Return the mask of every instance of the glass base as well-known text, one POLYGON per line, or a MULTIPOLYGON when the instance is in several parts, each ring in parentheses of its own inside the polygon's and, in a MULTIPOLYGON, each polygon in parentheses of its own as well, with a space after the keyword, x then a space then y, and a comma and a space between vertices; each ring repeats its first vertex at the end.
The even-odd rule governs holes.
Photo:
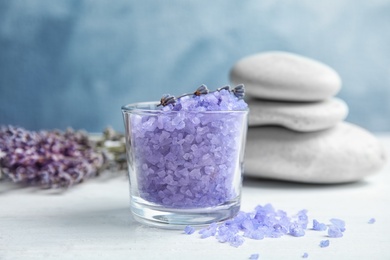
POLYGON ((143 224, 144 224, 161 228, 174 229, 184 229, 185 226, 190 225, 194 227, 205 226, 215 222, 217 223, 234 217, 238 212, 240 208, 240 200, 238 199, 218 206, 205 208, 185 209, 168 208, 145 202, 141 199, 142 202, 137 202, 137 199, 131 199, 131 210, 135 220, 143 224))

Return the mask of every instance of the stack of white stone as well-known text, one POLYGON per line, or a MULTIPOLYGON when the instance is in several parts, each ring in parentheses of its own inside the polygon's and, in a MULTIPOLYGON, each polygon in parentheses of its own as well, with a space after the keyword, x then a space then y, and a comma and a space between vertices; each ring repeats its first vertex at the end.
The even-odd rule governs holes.
POLYGON ((386 158, 384 149, 374 136, 367 131, 355 125, 343 121, 348 113, 348 108, 345 102, 335 97, 341 87, 341 80, 337 72, 326 65, 314 60, 294 54, 283 52, 266 52, 244 58, 236 63, 229 74, 233 85, 244 83, 250 109, 249 120, 249 129, 247 139, 245 161, 245 174, 250 176, 313 183, 339 183, 356 181, 378 171, 384 165, 386 158))

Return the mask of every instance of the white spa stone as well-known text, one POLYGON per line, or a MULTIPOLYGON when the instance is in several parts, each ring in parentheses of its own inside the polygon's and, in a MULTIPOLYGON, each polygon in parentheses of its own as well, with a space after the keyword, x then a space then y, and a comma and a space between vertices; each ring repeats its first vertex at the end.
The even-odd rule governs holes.
POLYGON ((230 79, 233 85, 244 84, 248 95, 264 99, 291 101, 316 101, 325 99, 335 95, 341 89, 341 80, 337 72, 328 66, 315 60, 291 53, 283 52, 266 52, 246 57, 238 61, 233 67, 230 73, 230 79))
POLYGON ((249 126, 274 125, 279 125, 296 131, 305 132, 321 130, 329 128, 344 120, 348 114, 348 107, 346 103, 340 99, 336 98, 331 98, 326 100, 317 102, 281 102, 251 99, 247 100, 250 109, 249 118, 249 126))
POLYGON ((266 126, 254 128, 249 128, 246 147, 245 158, 245 175, 266 178, 309 183, 343 183, 356 181, 376 172, 385 164, 386 158, 384 149, 375 137, 365 130, 355 125, 345 122, 341 122, 335 127, 325 130, 307 133, 301 133, 289 130, 281 127, 271 126, 266 126))

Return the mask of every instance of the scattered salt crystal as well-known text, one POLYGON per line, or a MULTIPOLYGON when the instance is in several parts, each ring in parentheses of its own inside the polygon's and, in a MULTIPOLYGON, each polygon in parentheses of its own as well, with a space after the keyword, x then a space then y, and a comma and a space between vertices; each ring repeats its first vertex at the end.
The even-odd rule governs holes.
POLYGON ((332 218, 331 220, 330 218, 331 225, 328 225, 328 236, 334 238, 341 237, 343 236, 343 232, 346 230, 345 227, 345 221, 336 218, 332 218))
POLYGON ((216 223, 213 223, 211 224, 206 228, 200 230, 199 233, 200 235, 201 233, 201 238, 203 239, 208 237, 213 236, 215 235, 217 231, 217 227, 218 227, 216 223))
POLYGON ((289 230, 289 234, 296 237, 304 236, 305 234, 304 228, 297 223, 295 222, 291 224, 290 223, 289 230))
POLYGON ((335 238, 340 237, 344 236, 343 235, 343 234, 339 227, 335 225, 329 225, 328 230, 328 236, 331 237, 335 238))
POLYGON ((299 211, 297 215, 298 219, 298 221, 297 221, 300 226, 304 229, 306 229, 308 224, 308 221, 307 210, 303 210, 299 211))
MULTIPOLYGON (((213 223, 198 232, 204 238, 213 236, 221 243, 229 243, 231 246, 238 247, 242 245, 244 241, 244 237, 258 240, 267 237, 277 238, 287 234, 297 237, 304 236, 308 221, 307 210, 301 210, 296 215, 291 218, 287 216, 287 213, 281 210, 275 210, 271 204, 267 204, 263 206, 261 205, 256 206, 254 211, 248 212, 239 211, 235 217, 219 224, 213 223)), ((345 221, 334 218, 329 221, 333 224, 328 225, 328 237, 339 237, 343 236, 342 230, 345 230, 345 221)), ((327 228, 325 224, 321 223, 314 219, 313 222, 313 230, 318 230, 323 231, 327 228)), ((330 242, 327 239, 320 242, 320 247, 328 247, 330 242)), ((302 256, 302 258, 307 258, 308 254, 305 252, 302 256)), ((253 260, 258 258, 249 258, 253 260)))
POLYGON ((249 259, 254 260, 260 259, 259 258, 259 254, 252 254, 249 258, 249 259))
POLYGON ((339 228, 341 232, 344 232, 345 230, 345 221, 341 220, 342 219, 333 218, 331 219, 330 220, 331 223, 339 228))
POLYGON ((328 247, 330 243, 329 240, 323 240, 319 243, 321 244, 319 245, 321 248, 328 247))
POLYGON ((287 234, 290 234, 297 237, 305 235, 305 224, 307 217, 306 210, 301 211, 293 218, 289 218, 286 212, 279 210, 275 210, 271 204, 267 204, 264 206, 258 205, 253 212, 245 212, 241 211, 233 218, 225 222, 218 225, 214 223, 209 227, 202 230, 199 233, 205 237, 214 236, 220 243, 228 243, 232 246, 239 247, 244 241, 244 237, 259 240, 268 237, 280 237, 287 234), (306 216, 303 218, 296 220, 296 216, 306 216), (302 225, 302 219, 305 219, 304 223, 302 225))
POLYGON ((184 230, 184 233, 189 235, 194 233, 195 232, 195 228, 191 226, 187 225, 184 230))
POLYGON ((320 223, 315 219, 313 219, 313 228, 311 229, 318 231, 324 231, 328 228, 327 227, 324 223, 320 223))
POLYGON ((376 219, 374 218, 370 218, 372 219, 369 219, 368 223, 370 224, 374 224, 376 221, 376 219))
POLYGON ((246 231, 244 234, 244 236, 250 238, 250 239, 259 240, 263 239, 265 236, 264 232, 261 230, 252 230, 250 231, 246 231))
POLYGON ((239 235, 236 235, 234 236, 229 239, 229 243, 231 246, 238 247, 242 245, 244 241, 243 237, 239 235))

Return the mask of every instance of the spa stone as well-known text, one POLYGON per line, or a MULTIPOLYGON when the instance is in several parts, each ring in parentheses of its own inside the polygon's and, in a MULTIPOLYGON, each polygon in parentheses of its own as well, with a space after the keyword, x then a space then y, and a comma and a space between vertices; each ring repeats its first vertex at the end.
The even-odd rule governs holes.
POLYGON ((303 103, 299 102, 281 102, 251 99, 247 101, 250 109, 249 120, 249 126, 278 125, 297 131, 304 132, 316 131, 329 128, 344 120, 348 114, 348 107, 345 102, 337 98, 332 98, 318 102, 303 103))
POLYGON ((301 133, 280 127, 272 126, 266 126, 254 128, 249 128, 245 156, 245 175, 250 176, 309 183, 341 183, 357 181, 380 170, 385 163, 386 158, 384 149, 375 137, 365 130, 355 125, 346 122, 342 122, 330 129, 315 132, 301 133))
POLYGON ((235 84, 244 84, 248 95, 259 98, 273 100, 296 101, 319 101, 334 96, 341 89, 341 80, 337 72, 328 66, 315 60, 295 54, 284 52, 266 52, 246 57, 238 61, 233 67, 230 73, 231 82, 235 84))

